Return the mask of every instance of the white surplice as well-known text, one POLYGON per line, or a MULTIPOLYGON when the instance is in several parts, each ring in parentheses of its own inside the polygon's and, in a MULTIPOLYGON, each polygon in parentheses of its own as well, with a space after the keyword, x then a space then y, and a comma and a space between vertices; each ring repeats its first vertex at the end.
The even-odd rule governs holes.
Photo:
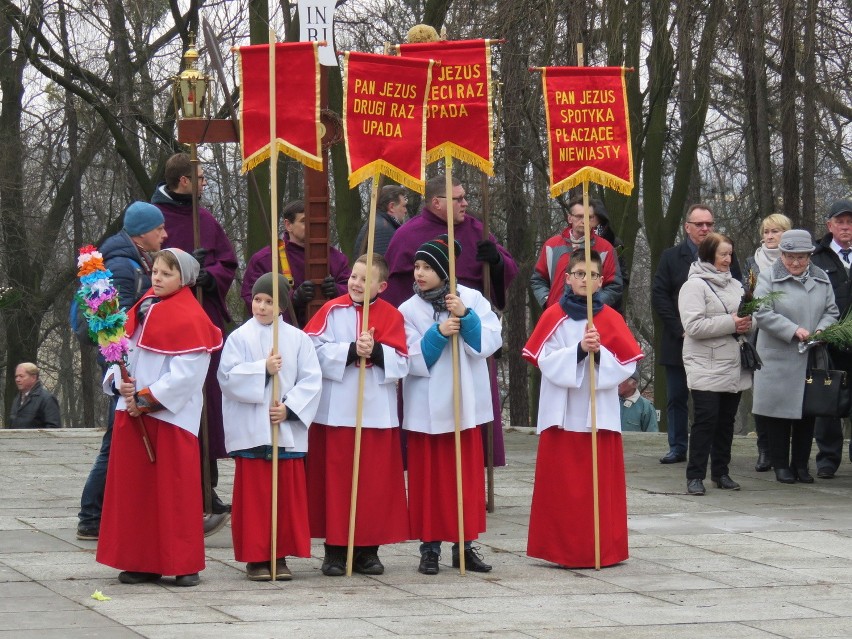
MULTIPOLYGON (((230 452, 271 444, 271 430, 269 417, 272 395, 272 378, 267 376, 266 360, 272 349, 272 325, 264 325, 252 318, 228 336, 217 375, 223 395, 222 402, 226 449, 230 452)), ((296 414, 299 419, 282 421, 279 425, 279 446, 289 452, 307 452, 308 442, 307 432, 317 410, 322 384, 322 376, 317 356, 310 339, 301 331, 291 326, 278 317, 278 351, 282 358, 282 367, 278 373, 280 401, 296 414)))

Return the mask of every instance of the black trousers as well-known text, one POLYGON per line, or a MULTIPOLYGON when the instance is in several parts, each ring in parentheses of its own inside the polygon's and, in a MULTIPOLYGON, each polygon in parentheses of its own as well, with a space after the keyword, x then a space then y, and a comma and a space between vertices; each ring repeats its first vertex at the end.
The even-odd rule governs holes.
POLYGON ((769 450, 772 463, 774 468, 779 469, 795 468, 807 469, 811 451, 814 433, 814 418, 788 419, 755 415, 755 420, 763 423, 769 437, 769 450))
POLYGON ((694 418, 689 440, 689 453, 686 474, 687 479, 705 479, 709 457, 711 468, 711 478, 716 479, 729 473, 734 423, 741 395, 737 393, 691 390, 693 404, 694 418))

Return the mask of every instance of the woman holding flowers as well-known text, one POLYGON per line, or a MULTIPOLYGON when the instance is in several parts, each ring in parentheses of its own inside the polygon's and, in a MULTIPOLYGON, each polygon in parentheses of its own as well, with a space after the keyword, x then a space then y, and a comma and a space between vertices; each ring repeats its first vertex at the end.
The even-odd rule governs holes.
MULTIPOLYGON (((780 256, 781 252, 779 246, 780 240, 783 233, 792 228, 792 221, 785 215, 778 213, 774 213, 765 217, 761 223, 761 243, 755 251, 754 255, 747 258, 745 263, 746 287, 746 300, 752 296, 756 287, 759 275, 762 270, 768 270, 780 256)), ((771 469, 768 440, 768 434, 757 421, 755 427, 757 438, 758 457, 754 467, 757 472, 765 472, 771 469)), ((755 333, 752 339, 757 338, 755 333)))
MULTIPOLYGON (((202 388, 212 352, 222 347, 222 332, 212 324, 188 287, 194 283, 199 271, 197 260, 179 249, 166 249, 156 254, 152 270, 152 288, 129 310, 125 331, 129 335, 128 378, 122 379, 118 366, 110 367, 104 381, 104 390, 111 395, 114 386, 119 392, 97 555, 98 562, 123 570, 119 575, 120 582, 132 584, 156 581, 163 575, 176 575, 177 586, 195 586, 199 581, 198 572, 204 568, 201 485, 198 480, 200 463, 197 437, 202 405, 202 388), (140 433, 140 422, 149 439, 155 461, 151 461, 140 433)), ((120 353, 104 354, 110 362, 121 360, 120 353)))
POLYGON ((799 344, 837 321, 838 312, 831 283, 823 270, 809 262, 814 248, 810 233, 800 228, 783 232, 779 245, 781 256, 770 268, 761 271, 755 293, 756 298, 780 292, 772 302, 755 311, 754 316, 759 331, 756 346, 764 366, 754 374, 754 394, 753 411, 755 419, 768 434, 771 461, 778 481, 782 483, 813 483, 808 467, 814 432, 814 417, 803 417, 802 410, 808 355, 798 350, 799 344))

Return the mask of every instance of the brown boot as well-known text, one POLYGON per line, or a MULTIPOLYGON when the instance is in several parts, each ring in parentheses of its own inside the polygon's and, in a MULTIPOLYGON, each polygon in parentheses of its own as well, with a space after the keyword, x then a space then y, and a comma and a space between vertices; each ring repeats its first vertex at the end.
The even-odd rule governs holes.
POLYGON ((292 580, 292 574, 286 563, 286 558, 282 557, 277 559, 276 564, 276 581, 287 581, 292 580))
POLYGON ((247 578, 252 581, 270 581, 272 577, 271 578, 270 566, 269 562, 249 562, 246 566, 246 570, 247 578))

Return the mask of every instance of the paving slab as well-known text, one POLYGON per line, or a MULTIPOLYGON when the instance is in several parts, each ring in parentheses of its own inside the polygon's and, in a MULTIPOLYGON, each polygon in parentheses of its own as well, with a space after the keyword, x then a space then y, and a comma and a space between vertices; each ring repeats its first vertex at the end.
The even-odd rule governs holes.
MULTIPOLYGON (((449 545, 445 546, 439 575, 430 578, 417 573, 418 543, 414 541, 381 548, 385 575, 326 578, 321 573, 322 540, 314 540, 311 558, 291 558, 292 582, 256 583, 246 581, 244 565, 233 560, 229 526, 207 540, 207 565, 198 588, 177 588, 172 578, 136 587, 119 583, 116 570, 95 562, 96 543, 76 540, 75 531, 80 492, 100 444, 101 433, 84 428, 55 431, 0 431, 0 597, 0 639, 103 637, 169 639, 265 637, 453 637, 501 639, 558 638, 656 639, 677 637, 746 639, 852 637, 852 466, 845 461, 834 480, 788 486, 775 483, 773 473, 754 473, 755 439, 735 437, 730 475, 744 487, 739 492, 720 491, 707 482, 707 496, 685 495, 685 464, 660 465, 657 458, 667 449, 665 435, 628 433, 624 436, 628 491, 630 560, 602 570, 568 570, 525 555, 537 439, 527 428, 506 430, 508 467, 496 470, 496 511, 488 515, 488 530, 478 542, 494 571, 461 576, 450 565, 449 545), (100 589, 111 600, 96 601, 91 594, 100 589)), ((225 459, 220 465, 220 495, 230 501, 234 463, 225 459)))

